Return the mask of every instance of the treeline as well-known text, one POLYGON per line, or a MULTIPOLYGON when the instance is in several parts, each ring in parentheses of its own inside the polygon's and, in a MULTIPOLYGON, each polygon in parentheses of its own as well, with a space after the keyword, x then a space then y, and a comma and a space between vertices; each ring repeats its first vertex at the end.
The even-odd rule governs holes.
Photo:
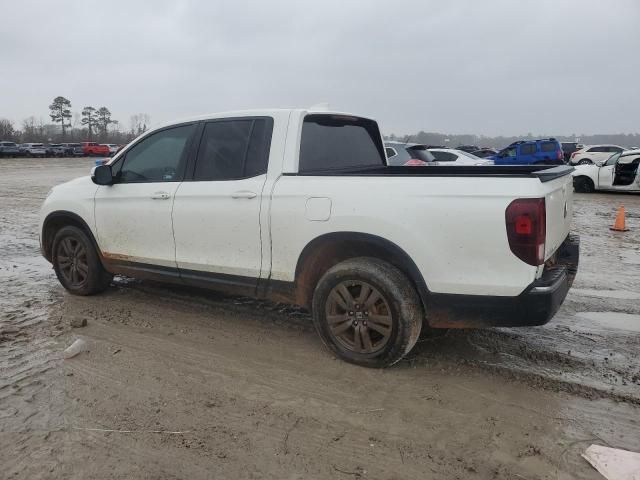
POLYGON ((141 113, 130 116, 128 128, 124 127, 118 120, 114 120, 110 111, 107 107, 100 107, 86 106, 79 112, 73 112, 71 101, 61 96, 57 96, 49 106, 49 112, 50 122, 45 122, 42 117, 38 118, 31 116, 23 120, 20 125, 16 125, 8 119, 0 118, 0 140, 7 140, 19 143, 29 142, 52 143, 91 141, 102 143, 124 144, 149 129, 150 119, 149 114, 141 113))
POLYGON ((606 134, 584 135, 573 134, 568 136, 548 135, 533 135, 530 133, 520 136, 500 136, 494 137, 473 135, 469 134, 453 135, 431 132, 420 131, 419 133, 411 135, 396 135, 392 134, 386 137, 389 140, 393 140, 410 142, 433 145, 447 146, 453 148, 462 145, 476 145, 482 147, 502 148, 516 141, 523 140, 530 140, 553 137, 560 141, 577 141, 585 145, 604 144, 613 144, 629 148, 634 147, 640 147, 640 134, 606 134))

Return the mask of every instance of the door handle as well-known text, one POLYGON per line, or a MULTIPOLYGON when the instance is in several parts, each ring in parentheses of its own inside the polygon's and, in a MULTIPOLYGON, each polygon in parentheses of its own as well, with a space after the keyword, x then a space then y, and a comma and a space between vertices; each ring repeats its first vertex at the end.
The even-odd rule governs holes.
POLYGON ((242 199, 240 198, 248 199, 252 199, 256 197, 258 193, 244 190, 246 191, 238 191, 231 194, 231 197, 235 199, 242 199))
POLYGON ((165 200, 170 198, 172 196, 169 194, 170 193, 158 191, 160 192, 155 192, 151 195, 151 199, 158 199, 165 200))

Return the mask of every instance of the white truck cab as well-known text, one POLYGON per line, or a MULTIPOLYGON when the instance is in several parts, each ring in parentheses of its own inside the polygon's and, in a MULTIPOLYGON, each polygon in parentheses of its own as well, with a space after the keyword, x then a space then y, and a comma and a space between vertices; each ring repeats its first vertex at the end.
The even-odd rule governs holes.
POLYGON ((73 294, 88 295, 107 289, 113 274, 207 287, 240 294, 281 300, 310 308, 321 339, 338 357, 361 365, 379 367, 396 363, 414 346, 423 324, 433 328, 538 325, 548 322, 563 301, 578 269, 578 238, 569 234, 572 211, 571 167, 520 166, 488 166, 421 168, 387 165, 383 141, 376 121, 347 113, 294 109, 220 113, 174 122, 143 134, 90 175, 53 188, 41 210, 41 247, 63 286, 73 294))

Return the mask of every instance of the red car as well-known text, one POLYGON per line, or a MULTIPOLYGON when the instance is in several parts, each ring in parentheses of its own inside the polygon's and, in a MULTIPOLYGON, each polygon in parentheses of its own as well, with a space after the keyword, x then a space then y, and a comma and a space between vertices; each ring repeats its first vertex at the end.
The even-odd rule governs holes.
POLYGON ((110 156, 110 151, 108 145, 102 145, 95 142, 82 142, 81 144, 83 148, 84 154, 86 156, 110 156))

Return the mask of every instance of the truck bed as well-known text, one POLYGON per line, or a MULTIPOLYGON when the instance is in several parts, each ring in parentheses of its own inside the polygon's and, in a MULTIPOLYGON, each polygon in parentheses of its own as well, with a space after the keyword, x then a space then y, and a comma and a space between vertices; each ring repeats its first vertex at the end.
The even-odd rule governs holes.
POLYGON ((318 176, 407 176, 438 177, 483 177, 538 178, 542 183, 571 174, 574 168, 567 165, 555 166, 543 165, 527 166, 434 166, 430 167, 402 166, 388 166, 361 168, 352 168, 308 171, 300 173, 287 173, 283 175, 318 176))

